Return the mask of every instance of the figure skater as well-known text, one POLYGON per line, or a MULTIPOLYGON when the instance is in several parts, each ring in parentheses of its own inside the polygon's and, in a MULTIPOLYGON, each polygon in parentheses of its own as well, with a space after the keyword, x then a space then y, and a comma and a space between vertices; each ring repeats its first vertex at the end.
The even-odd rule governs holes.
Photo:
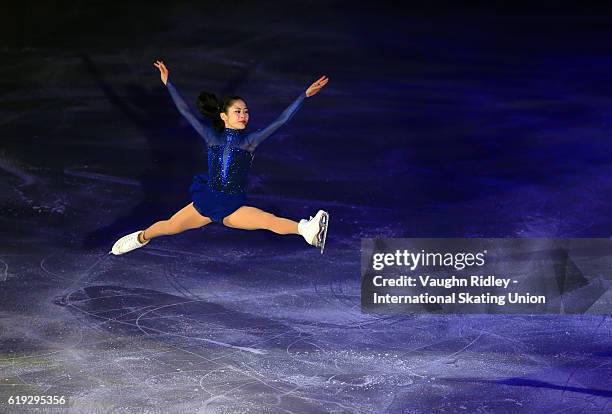
POLYGON ((187 230, 199 228, 213 222, 221 222, 228 227, 251 230, 264 229, 280 234, 299 234, 310 244, 319 248, 322 254, 324 249, 329 219, 328 213, 320 209, 310 220, 301 219, 299 223, 286 218, 279 217, 254 207, 246 205, 247 178, 257 146, 291 119, 306 98, 316 95, 330 80, 324 75, 311 85, 281 114, 279 118, 263 130, 250 133, 244 132, 250 118, 245 101, 238 96, 231 96, 218 100, 214 93, 202 92, 199 96, 197 104, 199 110, 209 122, 203 121, 193 113, 173 85, 169 78, 169 72, 163 61, 155 61, 154 66, 160 70, 161 80, 166 86, 178 110, 204 140, 208 148, 208 176, 201 174, 194 176, 190 190, 192 197, 192 202, 176 213, 169 219, 156 222, 146 229, 137 231, 121 238, 115 243, 110 253, 120 255, 144 246, 156 237, 177 234, 187 230))

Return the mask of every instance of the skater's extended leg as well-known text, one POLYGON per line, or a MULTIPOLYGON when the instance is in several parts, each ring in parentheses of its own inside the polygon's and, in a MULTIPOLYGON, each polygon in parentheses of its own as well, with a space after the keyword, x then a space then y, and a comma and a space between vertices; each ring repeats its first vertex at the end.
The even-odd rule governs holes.
POLYGON ((248 206, 242 206, 232 214, 224 218, 223 224, 229 227, 249 230, 266 229, 274 232, 278 234, 298 234, 298 223, 289 219, 278 217, 272 214, 257 208, 248 206))
POLYGON ((230 227, 248 230, 265 229, 272 231, 279 234, 300 234, 308 243, 321 249, 322 254, 325 246, 329 214, 323 210, 319 210, 316 215, 308 220, 301 220, 300 223, 284 218, 279 217, 254 207, 246 206, 242 206, 232 214, 224 218, 223 224, 230 227))
POLYGON ((159 236, 176 234, 188 230, 198 228, 211 223, 211 219, 202 215, 194 208, 193 203, 191 203, 173 215, 170 219, 159 221, 155 223, 139 234, 139 241, 144 242, 159 236))
POLYGON ((193 206, 192 202, 167 220, 158 221, 144 231, 138 231, 124 236, 115 242, 110 253, 117 255, 124 254, 144 246, 148 243, 150 239, 164 235, 176 234, 187 230, 201 227, 211 222, 210 218, 200 215, 193 206))

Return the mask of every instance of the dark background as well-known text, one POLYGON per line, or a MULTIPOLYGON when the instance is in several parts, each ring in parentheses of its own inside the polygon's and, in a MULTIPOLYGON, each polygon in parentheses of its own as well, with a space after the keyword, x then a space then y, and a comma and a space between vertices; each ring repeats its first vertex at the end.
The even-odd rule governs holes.
MULTIPOLYGON (((134 215, 147 215, 146 223, 184 203, 191 175, 206 168, 199 141, 173 108, 151 62, 163 58, 180 90, 192 104, 201 89, 244 95, 253 110, 251 128, 264 127, 304 88, 322 73, 333 79, 324 93, 310 100, 295 120, 258 151, 253 178, 262 177, 251 193, 319 199, 355 206, 391 208, 402 217, 392 223, 398 235, 423 236, 608 236, 610 226, 605 207, 611 195, 608 184, 609 132, 610 13, 605 8, 544 5, 528 9, 502 2, 467 6, 445 1, 413 6, 386 3, 312 2, 277 3, 273 2, 123 4, 76 2, 11 2, 4 17, 2 81, 4 118, 2 147, 7 161, 60 171, 67 166, 87 165, 90 171, 138 179, 145 201, 134 215)), ((289 216, 279 199, 279 206, 263 206, 289 216)), ((385 216, 370 211, 372 219, 387 222, 385 216)), ((336 228, 344 233, 355 229, 336 228)))

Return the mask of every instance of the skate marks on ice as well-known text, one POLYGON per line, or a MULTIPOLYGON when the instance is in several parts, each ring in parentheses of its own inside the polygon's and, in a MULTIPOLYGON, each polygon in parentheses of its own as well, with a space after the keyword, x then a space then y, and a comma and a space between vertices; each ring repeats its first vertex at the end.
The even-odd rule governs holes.
POLYGON ((15 163, 10 161, 4 157, 0 157, 0 169, 18 178, 23 182, 16 187, 23 187, 31 185, 39 180, 33 175, 27 172, 22 168, 18 167, 15 163))
POLYGON ((9 267, 7 263, 4 260, 0 259, 0 264, 5 268, 2 270, 0 270, 0 281, 5 282, 7 281, 8 277, 8 271, 9 267))
POLYGON ((92 284, 99 277, 103 275, 107 272, 110 261, 108 255, 103 253, 86 255, 81 254, 69 255, 60 252, 56 252, 45 256, 39 261, 39 267, 44 276, 57 281, 66 286, 61 294, 66 294, 81 286, 92 284))
POLYGON ((125 185, 130 186, 136 187, 140 186, 140 182, 134 179, 123 177, 88 171, 88 166, 81 166, 79 167, 68 167, 63 170, 65 175, 79 178, 83 178, 94 181, 125 185))
MULTIPOLYGON (((573 320, 520 317, 501 319, 503 323, 496 323, 488 317, 446 317, 378 316, 361 314, 358 301, 359 285, 357 278, 338 278, 338 273, 349 273, 355 252, 336 253, 323 261, 328 265, 306 264, 295 271, 296 256, 282 255, 272 258, 245 257, 230 266, 227 259, 236 252, 207 251, 196 255, 179 249, 165 249, 176 242, 160 244, 154 254, 128 256, 107 262, 94 255, 68 257, 62 254, 48 256, 41 265, 49 278, 63 280, 70 291, 60 297, 63 307, 51 306, 77 317, 67 319, 68 325, 96 336, 103 347, 110 343, 117 348, 100 350, 88 339, 85 345, 76 344, 69 353, 73 359, 57 354, 47 357, 64 366, 76 365, 91 377, 120 378, 120 383, 86 391, 87 401, 112 402, 127 385, 134 393, 135 407, 150 399, 156 392, 167 400, 171 392, 191 397, 181 402, 187 413, 203 407, 208 411, 245 412, 248 407, 264 412, 401 412, 430 413, 433 406, 452 413, 461 396, 466 412, 534 412, 528 404, 535 399, 559 408, 558 396, 562 392, 578 408, 600 413, 606 398, 595 391, 606 387, 587 383, 584 378, 597 374, 602 384, 607 384, 605 360, 592 357, 605 350, 610 324, 598 319, 573 320), (169 278, 181 285, 169 284, 177 292, 169 295, 161 291, 168 288, 169 278), (237 292, 232 287, 247 279, 252 283, 237 292), (244 275, 247 264, 259 270, 244 275), (554 385, 550 387, 537 387, 538 381, 554 385), (265 355, 242 348, 265 350, 265 355), (127 282, 139 288, 116 286, 127 282), (595 395, 578 391, 593 388, 595 395), (562 366, 572 359, 577 361, 570 367, 562 366), (212 305, 201 297, 215 298, 212 305), (220 254, 218 262, 206 262, 220 254), (594 321, 602 328, 593 332, 594 321)), ((177 406, 161 401, 160 412, 170 412, 177 406)), ((28 381, 22 370, 15 372, 28 381)), ((43 354, 33 349, 27 354, 43 354)))
MULTIPOLYGON (((381 361, 396 360, 395 367, 404 364, 405 379, 413 380, 410 386, 394 388, 394 398, 386 412, 401 412, 410 406, 410 412, 432 412, 431 406, 450 412, 457 410, 457 401, 463 401, 461 409, 467 412, 529 412, 535 409, 531 404, 536 395, 541 404, 537 407, 548 406, 563 409, 570 400, 575 408, 593 412, 605 412, 606 399, 610 394, 610 377, 612 370, 609 358, 604 357, 609 339, 610 321, 600 316, 588 316, 560 318, 556 316, 529 316, 513 315, 500 317, 483 315, 359 315, 359 308, 350 308, 359 294, 359 285, 350 281, 333 281, 329 283, 312 283, 318 294, 321 322, 312 326, 326 333, 318 338, 320 346, 329 348, 319 341, 336 336, 331 332, 340 332, 346 343, 350 343, 356 357, 368 354, 368 349, 377 350, 381 361), (561 390, 566 401, 557 398, 561 390), (434 392, 435 388, 444 392, 434 392)), ((307 310, 305 314, 314 317, 314 312, 307 310)))
POLYGON ((275 321, 232 310, 220 305, 208 302, 203 299, 193 300, 153 290, 106 285, 97 285, 83 288, 69 293, 55 300, 56 304, 67 307, 74 314, 88 325, 128 335, 144 335, 152 337, 161 337, 174 338, 184 345, 202 342, 256 354, 268 353, 263 349, 253 348, 247 344, 260 342, 268 337, 276 337, 280 335, 296 335, 293 329, 275 321), (244 344, 236 346, 236 342, 244 344))
MULTIPOLYGON (((505 318, 492 325, 490 317, 382 316, 361 314, 358 304, 359 281, 337 277, 338 268, 350 265, 350 253, 329 261, 323 274, 314 279, 310 273, 322 271, 320 264, 300 271, 307 274, 300 278, 291 270, 295 258, 247 258, 259 270, 244 276, 240 261, 230 268, 214 263, 203 269, 204 257, 160 249, 160 253, 175 253, 180 259, 150 255, 140 262, 139 255, 98 263, 96 254, 79 258, 60 254, 47 256, 41 266, 49 281, 61 281, 69 290, 56 299, 59 305, 48 305, 50 315, 63 317, 71 335, 64 334, 56 347, 23 344, 24 357, 59 351, 65 343, 65 350, 42 358, 62 367, 74 379, 82 380, 82 401, 134 407, 159 399, 158 412, 172 412, 180 406, 183 412, 248 412, 247 408, 260 412, 341 412, 345 413, 400 412, 430 413, 435 406, 452 413, 462 394, 466 412, 530 412, 528 404, 536 398, 552 404, 562 391, 578 408, 602 407, 604 396, 576 392, 572 389, 604 389, 584 381, 586 376, 599 373, 603 385, 606 366, 597 368, 606 360, 587 359, 605 349, 610 324, 597 319, 601 327, 596 331, 588 317, 584 323, 528 317, 505 318), (546 382, 565 389, 504 384, 514 378, 546 382), (559 366, 576 357, 578 348, 588 353, 571 367, 559 366), (169 280, 181 282, 171 294, 167 294, 169 280), (556 349, 565 356, 539 352, 556 349), (81 331, 85 333, 85 342, 78 342, 81 331), (267 351, 258 354, 244 348, 267 351), (548 379, 540 373, 550 371, 548 379), (568 368, 578 369, 573 376, 568 368), (248 279, 249 286, 239 286, 248 279), (443 395, 457 397, 444 400, 443 395)), ((18 382, 17 375, 32 383, 33 358, 26 358, 13 368, 10 379, 18 382)), ((48 368, 40 373, 50 384, 55 371, 48 368)), ((71 382, 60 378, 59 383, 71 382)))
MULTIPOLYGON (((82 321, 85 326, 117 332, 122 331, 129 335, 162 336, 188 341, 201 341, 224 347, 260 354, 266 352, 249 346, 234 345, 219 340, 219 332, 231 331, 236 337, 241 337, 240 331, 241 323, 248 327, 248 333, 244 333, 245 342, 249 342, 252 338, 261 339, 257 335, 262 332, 277 331, 290 332, 290 329, 266 320, 258 320, 246 314, 233 313, 221 306, 208 303, 179 278, 167 254, 160 255, 163 269, 159 270, 159 263, 152 262, 145 265, 144 275, 139 275, 134 268, 132 278, 137 284, 140 276, 145 279, 163 280, 183 297, 151 290, 141 290, 119 287, 100 286, 102 280, 113 279, 117 270, 116 266, 122 267, 122 263, 105 254, 91 255, 84 261, 78 257, 70 259, 61 254, 53 254, 41 259, 40 268, 46 276, 59 281, 68 286, 61 295, 55 299, 55 303, 66 307, 82 321), (189 325, 191 329, 181 329, 185 325, 189 325), (223 323, 224 317, 228 317, 227 323, 223 323), (214 328, 210 318, 215 319, 214 328), (198 327, 193 324, 199 322, 198 327)), ((200 254, 199 261, 210 258, 200 254)), ((184 258, 189 252, 179 252, 184 258)))
MULTIPOLYGON (((243 412, 246 407, 256 407, 264 412, 271 409, 293 412, 332 412, 369 413, 378 405, 366 399, 376 397, 377 389, 391 387, 390 383, 406 387, 414 383, 413 370, 402 361, 388 360, 374 351, 346 351, 341 315, 333 315, 339 324, 326 323, 325 308, 319 313, 302 312, 306 318, 296 318, 310 300, 312 289, 306 285, 298 289, 278 287, 264 291, 259 282, 254 291, 231 302, 222 295, 220 299, 243 309, 235 312, 224 306, 167 294, 151 289, 129 288, 111 285, 91 285, 74 290, 56 299, 56 303, 66 308, 77 320, 76 326, 112 341, 126 344, 125 348, 109 353, 115 374, 132 387, 143 401, 147 399, 144 394, 159 389, 171 389, 190 394, 195 381, 199 388, 187 412, 202 404, 209 409, 243 412), (266 303, 280 304, 280 309, 289 309, 288 314, 274 319, 275 309, 262 309, 264 294, 270 295, 266 303), (149 356, 153 353, 142 349, 143 344, 147 347, 161 347, 166 349, 167 359, 149 356), (185 354, 192 358, 188 366, 185 362, 185 354), (352 393, 364 393, 364 397, 355 398, 352 393), (246 313, 249 309, 254 313, 265 317, 253 316, 246 313), (116 371, 125 367, 128 372, 116 371), (289 308, 291 303, 299 309, 289 308), (203 342, 213 346, 202 346, 203 342)), ((67 272, 60 272, 60 257, 48 259, 43 265, 49 272, 66 277, 68 282, 92 283, 96 270, 102 270, 105 266, 94 267, 92 262, 87 267, 89 276, 80 279, 67 272)), ((153 285, 160 285, 160 272, 146 272, 153 285)), ((89 374, 98 375, 105 370, 96 365, 83 367, 89 374)), ((367 333, 366 324, 350 329, 359 335, 367 333)), ((169 273, 185 274, 184 261, 169 273)), ((190 276, 183 275, 181 282, 190 290, 190 276)), ((90 398, 98 400, 104 397, 95 392, 90 398)), ((226 288, 221 283, 218 289, 222 291, 226 288)), ((100 283, 104 275, 98 274, 100 283)), ((353 318, 359 323, 357 313, 353 318)))
POLYGON ((49 178, 42 178, 26 170, 35 168, 33 167, 20 165, 21 163, 11 160, 5 156, 0 155, 0 170, 16 178, 20 181, 18 184, 10 184, 8 180, 2 188, 5 193, 2 201, 6 203, 5 214, 10 215, 18 215, 22 214, 23 205, 39 213, 43 213, 64 214, 68 203, 67 199, 64 195, 57 191, 52 190, 53 186, 49 178), (9 206, 16 203, 14 208, 9 206), (11 193, 14 194, 11 198, 11 193))

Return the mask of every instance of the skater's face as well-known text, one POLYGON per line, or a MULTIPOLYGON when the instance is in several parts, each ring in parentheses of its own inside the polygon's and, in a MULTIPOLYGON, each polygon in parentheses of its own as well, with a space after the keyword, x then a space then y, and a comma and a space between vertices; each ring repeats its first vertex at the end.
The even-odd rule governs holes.
POLYGON ((234 100, 225 112, 220 113, 220 117, 224 122, 226 128, 237 129, 242 129, 246 128, 249 120, 249 116, 248 109, 245 102, 242 100, 234 100))

